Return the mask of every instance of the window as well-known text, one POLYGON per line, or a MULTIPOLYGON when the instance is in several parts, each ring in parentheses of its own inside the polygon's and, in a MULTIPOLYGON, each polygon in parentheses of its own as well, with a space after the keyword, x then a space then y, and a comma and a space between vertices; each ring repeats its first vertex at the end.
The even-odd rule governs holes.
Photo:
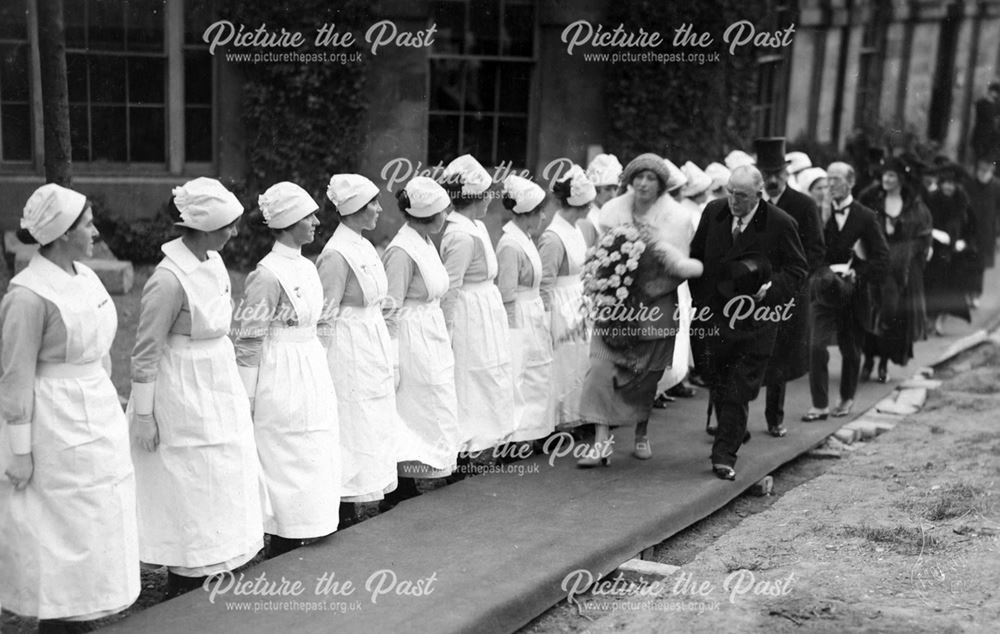
MULTIPOLYGON (((757 95, 753 108, 757 136, 775 136, 784 134, 789 66, 786 59, 787 49, 762 48, 758 51, 757 64, 757 95)), ((767 14, 764 24, 757 25, 758 31, 778 32, 796 22, 792 0, 769 0, 767 14)))
POLYGON ((26 4, 25 0, 15 0, 0 3, 0 163, 19 162, 31 162, 33 155, 33 134, 29 69, 30 50, 28 41, 26 4))
POLYGON ((891 20, 891 4, 882 2, 876 2, 864 26, 862 43, 860 53, 855 116, 856 127, 870 126, 879 122, 880 103, 883 73, 882 66, 885 55, 887 28, 891 20))
POLYGON ((184 145, 186 161, 206 163, 211 162, 215 154, 213 144, 213 87, 215 83, 213 79, 213 58, 208 52, 208 46, 201 38, 205 28, 215 20, 211 1, 189 2, 185 8, 184 45, 184 111, 185 133, 184 145))
POLYGON ((431 15, 437 31, 429 59, 428 164, 435 165, 466 153, 472 154, 485 164, 499 165, 502 161, 518 168, 527 166, 532 74, 535 62, 535 5, 529 0, 431 0, 431 15))
POLYGON ((72 155, 73 161, 90 162, 102 161, 166 164, 166 57, 164 41, 165 8, 163 0, 135 0, 125 3, 94 0, 64 3, 72 155))
POLYGON ((943 142, 947 136, 952 102, 952 94, 955 78, 955 65, 959 31, 962 17, 962 8, 959 3, 953 2, 947 6, 947 14, 941 24, 939 44, 928 119, 928 139, 943 142))

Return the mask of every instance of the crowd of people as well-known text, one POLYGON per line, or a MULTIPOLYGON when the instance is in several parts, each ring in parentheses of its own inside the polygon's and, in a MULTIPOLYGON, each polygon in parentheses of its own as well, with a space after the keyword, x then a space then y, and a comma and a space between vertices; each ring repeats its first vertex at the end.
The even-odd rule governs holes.
POLYGON ((859 191, 853 166, 839 161, 820 169, 776 137, 756 140, 754 157, 738 149, 704 169, 647 152, 626 163, 602 153, 585 169, 575 164, 546 189, 530 179, 510 174, 499 186, 470 154, 455 158, 436 179, 415 176, 395 196, 405 222, 381 254, 366 237, 382 213, 377 184, 359 174, 335 174, 326 190, 339 224, 314 264, 300 250, 314 240, 320 206, 302 187, 279 182, 262 193, 252 219, 269 227, 275 245, 247 278, 242 298, 235 302, 220 251, 237 232, 245 207, 218 180, 198 177, 173 190, 172 204, 181 236, 162 245, 163 258, 145 284, 131 364, 131 394, 124 413, 109 377, 109 352, 118 324, 113 300, 85 264, 97 235, 87 197, 53 183, 37 188, 25 205, 19 238, 41 246, 0 302, 0 454, 5 474, 0 493, 0 603, 16 613, 40 618, 40 632, 85 631, 94 619, 126 609, 139 595, 139 562, 168 567, 167 598, 197 587, 212 575, 244 566, 266 545, 270 557, 330 534, 418 491, 417 480, 456 480, 466 467, 494 462, 499 448, 542 441, 558 430, 574 429, 584 451, 576 454, 581 469, 611 464, 616 428, 632 427, 635 459, 652 458, 648 429, 652 409, 693 392, 684 379, 709 389, 712 470, 720 478, 733 481, 738 450, 748 437, 748 405, 766 385, 766 428, 774 437, 785 437, 785 384, 808 373, 813 402, 803 421, 849 415, 859 379, 888 380, 887 362, 905 366, 916 343, 952 315, 968 320, 982 290, 983 270, 992 265, 1000 197, 991 158, 981 156, 972 179, 947 160, 930 167, 909 156, 884 158, 873 183, 859 191), (828 400, 828 345, 842 350, 840 400, 831 410, 828 400), (496 196, 510 215, 495 246, 482 219, 496 196))

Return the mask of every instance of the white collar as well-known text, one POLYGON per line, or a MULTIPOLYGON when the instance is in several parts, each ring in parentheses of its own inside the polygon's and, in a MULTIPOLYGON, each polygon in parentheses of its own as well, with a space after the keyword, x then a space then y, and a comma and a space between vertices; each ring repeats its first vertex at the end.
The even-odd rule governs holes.
POLYGON ((565 228, 569 229, 574 230, 576 229, 575 225, 571 224, 566 220, 565 220, 560 213, 556 212, 550 224, 550 228, 554 225, 561 225, 565 228))
POLYGON ((408 234, 412 234, 412 237, 416 240, 424 243, 433 245, 433 244, 429 237, 425 237, 420 235, 420 233, 415 230, 408 221, 401 226, 400 231, 408 234))
POLYGON ((478 226, 476 222, 458 211, 453 211, 448 214, 447 221, 454 223, 457 225, 464 225, 469 231, 478 231, 478 226))
MULTIPOLYGON (((177 238, 166 243, 161 246, 161 251, 171 259, 184 273, 189 274, 198 268, 203 263, 188 247, 184 242, 182 238, 177 238)), ((206 251, 206 263, 211 257, 212 251, 206 251)))
POLYGON ((272 252, 280 256, 290 259, 296 259, 301 256, 301 247, 290 247, 280 242, 276 241, 272 248, 272 252))
POLYGON ((836 210, 843 210, 849 207, 853 202, 853 195, 849 194, 839 205, 834 202, 832 207, 836 210))
POLYGON ((741 231, 747 228, 757 212, 759 210, 761 202, 759 199, 758 202, 752 210, 745 216, 741 218, 737 218, 736 216, 730 216, 739 224, 741 231))
POLYGON ((350 242, 357 244, 362 244, 368 242, 360 233, 347 226, 345 223, 341 222, 334 233, 340 233, 342 238, 343 238, 350 242))
POLYGON ((509 220, 502 228, 503 233, 509 233, 515 236, 521 236, 530 240, 530 238, 526 232, 522 229, 512 220, 509 220))

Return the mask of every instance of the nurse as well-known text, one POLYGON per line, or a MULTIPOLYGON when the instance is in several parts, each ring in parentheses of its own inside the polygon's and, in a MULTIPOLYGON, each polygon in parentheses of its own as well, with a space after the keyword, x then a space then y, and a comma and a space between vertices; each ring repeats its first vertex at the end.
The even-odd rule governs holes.
POLYGON ((588 212, 585 217, 580 219, 577 224, 584 236, 588 248, 593 246, 602 232, 598 220, 599 212, 604 203, 616 196, 623 167, 615 155, 609 154, 598 154, 591 162, 587 169, 587 176, 595 186, 597 193, 595 199, 590 205, 588 212))
POLYGON ((91 256, 95 235, 90 206, 84 195, 52 183, 39 187, 26 202, 18 236, 22 241, 42 245, 24 270, 13 278, 0 306, 0 470, 0 605, 20 615, 39 618, 39 632, 89 631, 92 620, 122 611, 135 601, 141 591, 135 510, 135 482, 129 452, 128 425, 110 378, 109 350, 117 328, 116 307, 95 272, 77 261, 91 256))
POLYGON ((315 265, 301 254, 301 247, 313 241, 319 207, 307 192, 292 182, 279 182, 263 193, 258 200, 263 219, 275 238, 274 246, 247 278, 244 299, 238 312, 242 322, 235 334, 236 359, 253 411, 254 430, 265 488, 272 508, 265 510, 264 531, 269 534, 268 557, 277 556, 310 540, 328 535, 338 528, 341 483, 337 400, 324 349, 317 335, 317 322, 322 311, 323 290, 315 265))
POLYGON ((398 362, 396 377, 396 407, 402 422, 397 457, 401 497, 417 495, 414 479, 444 478, 455 470, 457 454, 463 439, 458 423, 453 351, 439 300, 448 290, 448 274, 430 237, 442 231, 451 202, 445 190, 435 180, 425 177, 415 177, 397 195, 397 204, 406 221, 389 244, 383 257, 388 283, 388 299, 383 312, 398 362))
POLYGON ((463 451, 489 462, 498 455, 484 451, 509 440, 515 430, 514 383, 511 361, 510 335, 501 295, 494 282, 498 272, 497 258, 489 235, 483 222, 490 200, 487 194, 493 179, 475 158, 467 154, 454 159, 444 170, 441 179, 454 207, 448 218, 440 249, 443 262, 449 274, 449 291, 441 301, 454 350, 458 417, 464 440, 463 451))
POLYGON ((498 270, 497 284, 506 310, 515 354, 514 375, 519 404, 517 425, 511 441, 529 441, 543 438, 553 431, 552 417, 548 415, 552 359, 552 348, 548 317, 539 292, 542 276, 542 262, 538 250, 529 236, 535 233, 544 218, 543 209, 546 196, 542 187, 525 178, 510 174, 503 182, 503 206, 513 213, 513 218, 505 224, 497 248, 498 270))
POLYGON ((251 560, 263 546, 262 514, 259 487, 259 466, 248 399, 238 370, 231 340, 232 303, 229 274, 218 252, 238 232, 236 224, 244 209, 237 198, 217 180, 201 177, 174 189, 172 203, 179 214, 182 236, 161 246, 164 256, 143 288, 138 328, 132 358, 132 392, 128 407, 133 429, 132 458, 136 472, 141 561, 168 566, 167 599, 200 586, 206 576, 235 569, 251 560))
POLYGON ((382 208, 377 198, 379 190, 372 181, 358 174, 338 174, 331 177, 327 194, 339 215, 340 223, 320 254, 317 265, 323 288, 325 305, 320 324, 330 370, 338 397, 342 469, 342 502, 357 505, 346 519, 349 523, 378 513, 378 502, 397 487, 396 457, 399 428, 394 386, 394 362, 390 337, 381 311, 388 285, 385 269, 373 245, 361 233, 374 229, 382 208))
POLYGON ((550 404, 553 426, 576 426, 580 421, 579 409, 580 391, 589 366, 589 347, 590 337, 583 306, 583 284, 580 274, 587 252, 585 238, 575 223, 587 214, 596 196, 596 188, 579 166, 573 165, 562 178, 554 182, 552 190, 558 204, 558 209, 550 224, 539 240, 539 250, 542 262, 541 296, 547 310, 551 315, 550 327, 553 350, 553 365, 550 404))

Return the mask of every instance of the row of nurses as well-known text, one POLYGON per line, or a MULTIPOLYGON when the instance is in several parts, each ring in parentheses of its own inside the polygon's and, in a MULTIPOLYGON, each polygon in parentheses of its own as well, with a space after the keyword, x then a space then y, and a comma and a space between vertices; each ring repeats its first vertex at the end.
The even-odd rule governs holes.
POLYGON ((124 610, 140 593, 138 534, 135 507, 135 478, 129 452, 128 426, 110 378, 110 349, 117 327, 116 307, 95 273, 78 261, 91 256, 96 232, 86 196, 53 183, 38 188, 26 202, 18 236, 23 242, 41 245, 26 267, 13 278, 0 306, 0 467, 5 475, 0 484, 0 605, 20 615, 39 618, 39 632, 89 631, 92 620, 124 610))

